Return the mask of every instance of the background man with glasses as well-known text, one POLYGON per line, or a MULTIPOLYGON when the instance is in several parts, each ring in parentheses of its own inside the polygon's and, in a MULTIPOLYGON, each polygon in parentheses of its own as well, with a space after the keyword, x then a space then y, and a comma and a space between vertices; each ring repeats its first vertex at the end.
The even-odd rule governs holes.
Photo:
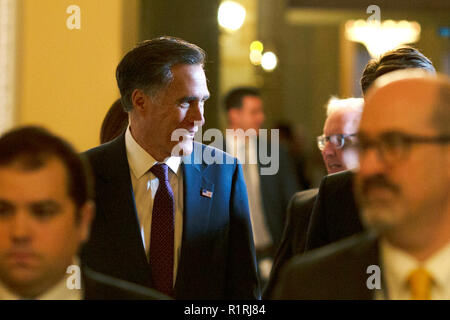
MULTIPOLYGON (((363 226, 358 215, 358 208, 353 195, 354 186, 353 182, 354 174, 353 170, 348 170, 342 172, 326 176, 322 181, 319 190, 316 201, 313 208, 308 228, 305 250, 311 250, 328 244, 363 231, 363 226)), ((436 71, 431 61, 417 49, 407 46, 403 46, 388 52, 375 59, 369 61, 364 70, 360 81, 362 90, 365 97, 373 82, 382 75, 398 70, 414 68, 424 70, 430 74, 435 74, 436 71)), ((390 117, 390 109, 382 115, 384 117, 390 117)))
MULTIPOLYGON (((327 118, 324 125, 323 134, 317 138, 318 147, 321 151, 326 169, 329 174, 340 172, 346 170, 353 169, 358 166, 358 155, 355 148, 356 136, 364 102, 363 98, 357 98, 339 99, 335 97, 331 97, 327 103, 327 118)), ((296 254, 304 252, 306 241, 307 229, 318 190, 318 188, 307 190, 296 193, 292 199, 288 211, 286 220, 287 222, 281 243, 275 257, 271 273, 270 280, 265 288, 264 297, 269 297, 278 276, 280 269, 290 258, 296 254)))
POLYGON ((359 147, 360 167, 355 180, 356 194, 361 210, 361 218, 368 231, 314 251, 289 263, 275 292, 275 298, 284 299, 450 299, 450 128, 450 79, 445 76, 434 77, 420 70, 405 70, 388 74, 377 80, 367 95, 359 132, 359 147), (379 268, 378 273, 368 272, 368 266, 379 268))
POLYGON ((355 135, 357 131, 361 115, 364 100, 360 98, 338 99, 333 97, 328 101, 327 108, 327 118, 324 125, 323 134, 317 138, 318 147, 321 151, 328 174, 334 173, 349 169, 355 169, 358 165, 358 155, 353 145, 356 139, 355 135))

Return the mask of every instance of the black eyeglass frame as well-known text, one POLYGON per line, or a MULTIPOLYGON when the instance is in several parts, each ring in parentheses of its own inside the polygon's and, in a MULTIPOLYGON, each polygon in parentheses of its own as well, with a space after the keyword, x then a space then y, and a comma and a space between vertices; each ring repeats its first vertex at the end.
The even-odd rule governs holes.
POLYGON ((380 135, 375 139, 369 139, 362 133, 357 133, 357 141, 355 145, 359 153, 360 159, 370 148, 374 147, 383 160, 390 163, 396 161, 402 160, 410 151, 412 146, 416 144, 446 144, 450 142, 450 135, 424 136, 404 133, 397 131, 389 131, 380 135))

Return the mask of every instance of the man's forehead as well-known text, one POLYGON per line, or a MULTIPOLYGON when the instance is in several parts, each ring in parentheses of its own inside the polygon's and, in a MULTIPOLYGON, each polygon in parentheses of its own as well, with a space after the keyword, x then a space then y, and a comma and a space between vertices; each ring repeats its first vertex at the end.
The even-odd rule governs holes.
POLYGON ((397 81, 375 90, 366 100, 360 127, 363 130, 401 130, 409 132, 426 133, 427 131, 431 133, 433 129, 431 122, 431 117, 438 94, 438 87, 427 81, 422 81, 422 79, 405 79, 407 80, 397 81))
POLYGON ((324 133, 326 134, 330 133, 331 134, 346 134, 351 132, 343 132, 346 131, 353 131, 357 130, 358 119, 360 118, 361 114, 357 111, 353 109, 342 109, 333 112, 328 116, 325 122, 324 127, 324 133))
POLYGON ((4 166, 0 166, 0 191, 10 193, 23 192, 28 189, 30 194, 35 193, 35 194, 49 192, 66 193, 67 183, 67 176, 66 169, 61 160, 51 157, 46 160, 39 167, 31 168, 24 167, 18 162, 14 162, 9 165, 4 166))

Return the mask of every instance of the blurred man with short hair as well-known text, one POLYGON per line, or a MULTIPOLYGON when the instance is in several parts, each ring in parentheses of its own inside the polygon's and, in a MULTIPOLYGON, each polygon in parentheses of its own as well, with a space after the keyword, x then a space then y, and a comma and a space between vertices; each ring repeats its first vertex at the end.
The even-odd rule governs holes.
POLYGON ((92 201, 92 182, 87 168, 79 156, 70 145, 43 129, 36 127, 23 127, 6 133, 0 137, 0 299, 35 299, 58 300, 101 299, 157 299, 163 296, 144 288, 121 282, 80 266, 78 255, 79 248, 89 237, 90 226, 94 213, 94 205, 92 201))

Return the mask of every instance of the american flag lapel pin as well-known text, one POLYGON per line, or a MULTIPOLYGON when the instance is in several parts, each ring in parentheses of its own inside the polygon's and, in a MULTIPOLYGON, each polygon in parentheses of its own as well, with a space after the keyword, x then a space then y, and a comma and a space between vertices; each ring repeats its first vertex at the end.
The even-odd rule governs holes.
POLYGON ((206 189, 202 189, 201 194, 201 195, 205 197, 212 198, 213 192, 206 189))

